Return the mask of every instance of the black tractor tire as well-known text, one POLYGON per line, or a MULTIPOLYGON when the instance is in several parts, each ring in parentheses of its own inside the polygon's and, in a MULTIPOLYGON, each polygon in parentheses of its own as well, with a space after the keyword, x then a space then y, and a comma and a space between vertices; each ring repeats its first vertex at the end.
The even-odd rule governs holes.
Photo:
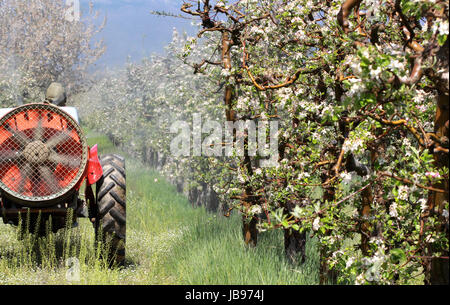
POLYGON ((96 185, 97 211, 97 215, 95 223, 96 240, 106 247, 109 264, 123 266, 125 259, 126 225, 126 183, 125 160, 120 156, 113 154, 101 156, 100 161, 103 171, 103 175, 96 185))

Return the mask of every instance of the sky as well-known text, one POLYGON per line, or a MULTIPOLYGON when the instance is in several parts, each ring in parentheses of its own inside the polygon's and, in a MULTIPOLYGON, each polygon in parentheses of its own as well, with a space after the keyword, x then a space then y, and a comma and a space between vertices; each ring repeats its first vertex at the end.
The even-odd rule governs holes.
MULTIPOLYGON (((102 38, 107 46, 107 50, 103 56, 97 63, 97 68, 101 69, 106 66, 113 67, 122 66, 126 63, 128 58, 132 61, 138 61, 144 56, 154 53, 158 53, 162 54, 166 45, 171 41, 173 30, 175 28, 180 32, 186 31, 190 35, 195 35, 195 28, 192 24, 193 20, 178 18, 157 16, 150 13, 152 11, 162 11, 171 13, 177 15, 181 14, 180 7, 183 0, 92 0, 94 7, 100 14, 99 20, 103 20, 105 14, 107 18, 107 24, 103 31, 100 33, 98 38, 102 38)), ((87 12, 89 8, 89 0, 80 0, 81 12, 87 12)))

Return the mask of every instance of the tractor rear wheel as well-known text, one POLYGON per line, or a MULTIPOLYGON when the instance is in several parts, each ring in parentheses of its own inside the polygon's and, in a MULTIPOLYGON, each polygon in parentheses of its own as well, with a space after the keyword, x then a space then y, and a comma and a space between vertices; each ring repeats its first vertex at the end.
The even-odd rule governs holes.
POLYGON ((103 155, 100 160, 103 170, 103 175, 96 185, 97 211, 97 215, 95 223, 96 241, 107 247, 108 259, 110 265, 123 265, 125 258, 126 224, 126 182, 125 159, 115 154, 103 155))

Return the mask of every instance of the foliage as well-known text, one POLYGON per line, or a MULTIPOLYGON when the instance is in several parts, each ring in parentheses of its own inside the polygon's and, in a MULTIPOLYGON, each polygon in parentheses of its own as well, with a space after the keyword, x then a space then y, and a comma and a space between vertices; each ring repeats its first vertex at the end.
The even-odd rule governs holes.
POLYGON ((448 125, 448 3, 441 1, 301 1, 208 1, 199 1, 194 12, 192 2, 185 2, 181 8, 183 12, 197 17, 203 22, 199 37, 208 32, 220 33, 215 46, 229 44, 232 64, 228 66, 226 56, 222 57, 222 66, 235 97, 229 104, 229 111, 235 111, 236 119, 251 117, 276 117, 281 121, 279 167, 258 169, 257 160, 240 159, 239 179, 233 180, 237 208, 254 218, 254 206, 258 205, 272 215, 260 224, 263 229, 280 228, 311 231, 320 239, 323 264, 337 272, 339 281, 362 283, 405 283, 423 271, 429 272, 430 257, 446 256, 448 249, 448 125), (322 190, 322 195, 317 197, 317 186, 322 190), (348 240, 361 240, 348 246, 348 240))
POLYGON ((441 1, 415 1, 355 0, 339 1, 281 0, 209 1, 185 1, 181 8, 183 12, 198 18, 200 27, 197 38, 181 37, 176 33, 165 57, 154 56, 100 81, 96 88, 97 98, 90 101, 86 112, 89 122, 138 152, 145 150, 161 151, 170 161, 166 169, 168 175, 189 177, 193 187, 200 181, 210 183, 221 197, 244 215, 247 222, 257 219, 259 232, 278 228, 308 232, 319 239, 322 269, 335 272, 339 283, 376 284, 392 284, 409 283, 424 273, 426 284, 432 281, 431 259, 448 256, 448 3, 441 1), (200 113, 205 119, 228 120, 252 119, 256 121, 270 119, 279 121, 279 166, 266 168, 260 166, 261 157, 248 155, 218 158, 197 157, 185 158, 168 155, 169 142, 175 135, 167 133, 169 126, 178 119, 190 122, 194 113, 200 113))
POLYGON ((2 106, 8 106, 42 101, 45 90, 51 82, 59 81, 64 84, 69 95, 78 92, 88 81, 87 75, 88 69, 103 53, 105 49, 102 41, 94 41, 94 36, 103 29, 104 25, 95 25, 98 14, 93 11, 92 4, 88 14, 79 20, 66 18, 67 8, 64 1, 59 0, 43 1, 39 0, 23 1, 5 0, 0 2, 0 64, 2 68, 0 72, 0 98, 2 106))
MULTIPOLYGON (((215 185, 223 169, 215 165, 216 160, 202 157, 176 157, 171 155, 170 144, 175 136, 170 130, 170 126, 177 121, 187 122, 191 131, 193 128, 193 114, 200 115, 202 120, 223 121, 224 117, 221 105, 221 85, 215 80, 211 80, 201 73, 193 74, 196 68, 184 65, 182 50, 199 56, 211 47, 206 44, 193 49, 188 46, 193 43, 192 39, 175 31, 172 42, 166 47, 166 52, 165 56, 155 55, 143 59, 141 63, 128 63, 126 68, 121 70, 108 71, 101 75, 95 85, 88 91, 75 97, 75 104, 80 110, 80 115, 89 126, 106 134, 115 141, 125 146, 127 150, 144 159, 149 159, 153 153, 162 167, 162 172, 174 182, 178 177, 184 177, 188 181, 187 190, 199 187, 201 182, 215 185)), ((218 72, 211 69, 212 74, 218 72)), ((223 196, 223 201, 228 200, 223 196)))

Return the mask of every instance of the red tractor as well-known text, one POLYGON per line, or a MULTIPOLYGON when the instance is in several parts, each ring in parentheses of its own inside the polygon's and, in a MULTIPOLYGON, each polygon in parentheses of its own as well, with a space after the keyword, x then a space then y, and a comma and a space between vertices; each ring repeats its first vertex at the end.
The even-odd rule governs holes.
POLYGON ((97 145, 89 147, 78 121, 77 110, 72 107, 61 107, 46 102, 20 106, 12 109, 0 109, 0 208, 4 223, 18 226, 25 222, 18 219, 27 219, 30 232, 42 235, 46 233, 46 223, 50 223, 53 233, 65 227, 69 218, 76 226, 78 217, 89 217, 95 228, 96 240, 102 242, 108 241, 111 263, 123 264, 125 256, 126 210, 126 187, 125 160, 116 154, 106 155, 99 159, 97 153, 97 145), (84 199, 80 198, 79 194, 85 181, 84 199), (70 219, 67 215, 73 215, 70 219))

